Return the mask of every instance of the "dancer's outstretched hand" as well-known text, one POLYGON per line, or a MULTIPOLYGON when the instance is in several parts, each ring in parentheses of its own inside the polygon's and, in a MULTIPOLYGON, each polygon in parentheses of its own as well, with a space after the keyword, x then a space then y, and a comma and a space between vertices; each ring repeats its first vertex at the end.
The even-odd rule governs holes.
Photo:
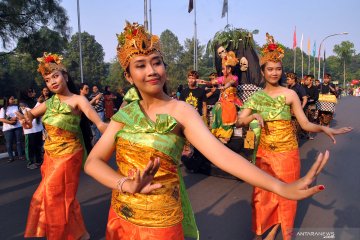
POLYGON ((130 180, 125 182, 123 187, 125 192, 132 193, 140 193, 145 194, 149 193, 154 190, 162 187, 162 185, 158 183, 156 184, 151 184, 152 181, 160 166, 160 159, 156 157, 154 161, 150 160, 147 165, 143 172, 141 174, 140 170, 137 170, 134 180, 130 180))
POLYGON ((23 128, 27 129, 31 129, 32 127, 32 119, 33 121, 31 114, 27 111, 25 109, 24 114, 24 115, 19 112, 15 112, 17 119, 19 119, 19 121, 23 127, 23 128))
POLYGON ((327 127, 324 127, 323 130, 323 132, 327 135, 333 140, 334 144, 336 144, 336 141, 334 135, 343 134, 350 132, 353 128, 351 127, 347 127, 339 128, 335 129, 327 127))
POLYGON ((326 164, 329 158, 329 150, 324 153, 320 153, 315 162, 305 176, 294 182, 289 184, 284 184, 285 186, 281 189, 280 195, 286 198, 294 200, 298 200, 306 198, 311 196, 324 190, 325 189, 324 185, 318 185, 311 187, 312 182, 316 179, 317 175, 321 172, 323 168, 326 164))

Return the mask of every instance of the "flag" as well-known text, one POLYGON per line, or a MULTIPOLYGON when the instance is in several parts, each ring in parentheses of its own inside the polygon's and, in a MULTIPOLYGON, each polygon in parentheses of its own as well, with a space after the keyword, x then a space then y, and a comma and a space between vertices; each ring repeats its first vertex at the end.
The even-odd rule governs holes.
POLYGON ((315 57, 316 53, 316 41, 314 41, 313 49, 312 56, 315 57))
POLYGON ((303 33, 301 36, 301 40, 300 47, 302 53, 303 50, 303 33))
POLYGON ((311 38, 308 38, 307 49, 307 55, 310 55, 310 51, 311 47, 310 44, 311 46, 310 39, 311 38))
POLYGON ((222 18, 225 17, 225 16, 228 12, 228 0, 224 0, 223 4, 222 13, 222 17, 221 15, 222 18))
POLYGON ((193 0, 189 0, 188 11, 189 14, 193 9, 193 0))
POLYGON ((293 38, 293 49, 296 49, 297 45, 296 34, 296 26, 295 28, 293 38))

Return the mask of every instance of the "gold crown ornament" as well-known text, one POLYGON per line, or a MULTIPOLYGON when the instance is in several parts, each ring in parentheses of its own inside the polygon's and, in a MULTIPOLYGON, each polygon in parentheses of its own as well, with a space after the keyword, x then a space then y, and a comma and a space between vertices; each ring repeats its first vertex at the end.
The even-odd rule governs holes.
POLYGON ((261 66, 267 62, 269 61, 276 62, 281 62, 283 57, 284 57, 284 47, 283 45, 279 43, 275 43, 274 37, 268 33, 266 33, 266 39, 267 43, 261 48, 260 55, 260 66, 261 66))
POLYGON ((126 21, 126 25, 122 33, 117 34, 118 43, 117 48, 117 54, 118 60, 122 68, 126 70, 132 58, 139 55, 143 55, 145 56, 156 51, 161 54, 160 40, 158 36, 151 34, 145 30, 144 26, 137 23, 132 24, 126 21))
POLYGON ((236 57, 234 52, 232 51, 228 51, 224 57, 222 59, 222 65, 225 66, 230 66, 234 67, 235 65, 239 63, 239 61, 236 57))
POLYGON ((39 63, 37 71, 41 73, 42 76, 45 76, 49 74, 55 70, 63 71, 67 72, 66 68, 65 67, 62 63, 63 58, 61 55, 44 52, 42 57, 38 58, 37 59, 37 60, 39 63))

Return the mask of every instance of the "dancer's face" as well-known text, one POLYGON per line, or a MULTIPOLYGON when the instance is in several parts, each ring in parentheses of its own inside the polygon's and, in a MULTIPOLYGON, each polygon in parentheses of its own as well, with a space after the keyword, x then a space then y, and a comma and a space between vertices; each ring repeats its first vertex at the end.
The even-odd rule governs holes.
POLYGON ((131 59, 129 66, 129 73, 126 73, 125 76, 128 81, 136 86, 140 92, 149 93, 151 94, 156 93, 163 91, 163 87, 165 83, 166 79, 166 72, 164 63, 161 56, 157 51, 151 54, 144 56, 137 56, 131 59))
POLYGON ((231 68, 227 66, 223 66, 222 69, 223 76, 227 77, 228 76, 229 76, 231 72, 231 68))
POLYGON ((67 75, 62 73, 61 71, 56 70, 51 73, 45 76, 44 77, 44 78, 46 85, 51 92, 56 93, 61 93, 68 89, 67 85, 68 77, 67 75))
POLYGON ((282 75, 282 66, 281 62, 267 62, 265 66, 264 71, 262 71, 262 73, 267 83, 273 84, 277 84, 279 81, 282 75))

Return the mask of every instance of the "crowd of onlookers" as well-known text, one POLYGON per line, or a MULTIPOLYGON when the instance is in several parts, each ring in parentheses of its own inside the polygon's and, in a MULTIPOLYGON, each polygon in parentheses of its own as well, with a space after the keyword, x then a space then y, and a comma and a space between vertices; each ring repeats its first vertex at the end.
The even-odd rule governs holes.
MULTIPOLYGON (((43 158, 43 142, 46 136, 46 131, 45 131, 40 118, 33 120, 31 129, 23 129, 16 116, 16 112, 23 113, 33 108, 51 98, 52 94, 47 87, 43 87, 38 95, 34 89, 30 88, 25 91, 21 91, 18 95, 10 94, 4 97, 0 110, 1 140, 1 144, 5 145, 9 164, 15 160, 26 160, 27 168, 31 169, 35 169, 41 166, 43 158)), ((109 121, 112 116, 120 107, 123 101, 124 92, 122 88, 118 88, 116 92, 112 92, 109 86, 105 87, 102 93, 97 85, 93 85, 91 94, 89 84, 83 83, 79 87, 79 94, 87 98, 103 121, 109 121)), ((87 121, 85 116, 82 116, 82 124, 89 124, 89 131, 84 137, 91 138, 91 146, 85 146, 89 151, 101 136, 100 132, 95 125, 91 124, 87 121)))
MULTIPOLYGON (((3 98, 3 105, 0 111, 0 122, 2 122, 2 132, 5 142, 8 158, 8 162, 12 162, 17 158, 26 160, 28 169, 36 169, 42 164, 42 143, 46 133, 41 123, 41 119, 34 120, 32 129, 23 129, 16 117, 15 112, 23 113, 25 111, 33 108, 50 98, 52 94, 45 86, 38 95, 35 90, 30 88, 22 92, 15 99, 15 95, 10 95, 3 98)), ((317 102, 320 94, 333 94, 340 97, 342 89, 331 83, 331 74, 325 74, 323 82, 321 82, 312 75, 306 75, 299 80, 295 73, 286 73, 286 86, 296 92, 300 100, 305 113, 311 121, 318 123, 318 114, 315 103, 317 102)), ((190 70, 188 78, 188 86, 179 85, 177 90, 170 93, 173 98, 185 101, 194 106, 195 108, 208 124, 209 128, 211 128, 212 109, 220 97, 221 90, 217 85, 209 86, 199 81, 197 72, 190 70)), ((103 121, 109 121, 112 116, 121 106, 123 102, 124 92, 123 88, 118 88, 116 92, 112 92, 110 86, 105 86, 104 91, 100 91, 99 86, 92 84, 90 92, 90 85, 86 83, 81 83, 79 87, 79 94, 87 98, 98 114, 103 121)), ((91 139, 91 145, 85 147, 89 150, 99 139, 101 135, 100 131, 82 115, 82 124, 88 124, 89 129, 88 133, 84 133, 84 137, 91 139)), ((305 133, 298 129, 301 136, 309 139, 313 139, 310 133, 305 133)), ((217 77, 216 73, 209 74, 209 82, 213 81, 217 77)), ((349 94, 356 95, 360 95, 360 88, 356 88, 349 94)))

